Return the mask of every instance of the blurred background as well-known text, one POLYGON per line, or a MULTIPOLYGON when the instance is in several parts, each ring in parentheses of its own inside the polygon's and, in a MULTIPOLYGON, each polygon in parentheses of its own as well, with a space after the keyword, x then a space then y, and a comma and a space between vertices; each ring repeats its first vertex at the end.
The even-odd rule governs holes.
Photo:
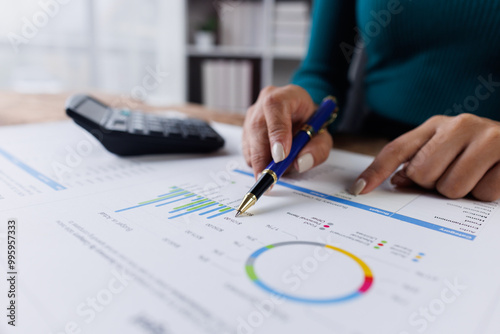
POLYGON ((211 108, 243 113, 256 98, 260 89, 268 84, 281 85, 286 84, 304 56, 309 37, 311 0, 98 0, 36 0, 4 1, 0 13, 0 32, 3 37, 0 43, 0 89, 25 93, 61 93, 79 91, 99 91, 127 96, 154 104, 166 104, 190 102, 201 103, 211 108))

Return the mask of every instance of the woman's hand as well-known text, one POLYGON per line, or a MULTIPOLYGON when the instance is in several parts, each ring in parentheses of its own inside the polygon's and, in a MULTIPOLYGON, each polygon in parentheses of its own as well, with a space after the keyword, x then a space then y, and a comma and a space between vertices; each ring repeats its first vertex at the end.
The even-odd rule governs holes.
POLYGON ((462 114, 454 117, 442 116, 434 116, 417 128, 401 136, 385 146, 369 167, 358 178, 351 190, 354 194, 365 194, 370 192, 387 179, 402 163, 404 167, 392 177, 391 182, 398 186, 407 186, 415 183, 420 186, 429 189, 435 189, 443 195, 450 198, 461 198, 470 193, 476 198, 483 201, 493 201, 500 198, 500 123, 484 118, 469 114, 462 114))
MULTIPOLYGON (((316 107, 309 94, 301 87, 294 85, 290 85, 283 87, 275 87, 269 86, 262 90, 256 103, 248 109, 243 128, 243 151, 247 164, 252 167, 256 178, 272 160, 279 162, 287 157, 291 149, 293 135, 315 111, 316 107)), ((300 172, 304 172, 326 160, 333 145, 333 140, 327 132, 323 132, 313 138, 302 150, 294 163, 294 167, 300 172)))

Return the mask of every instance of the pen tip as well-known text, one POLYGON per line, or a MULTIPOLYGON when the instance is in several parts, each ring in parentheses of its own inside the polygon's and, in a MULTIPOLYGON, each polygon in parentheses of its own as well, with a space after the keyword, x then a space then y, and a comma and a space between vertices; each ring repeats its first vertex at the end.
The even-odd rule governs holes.
POLYGON ((239 217, 241 215, 241 211, 237 211, 237 212, 235 216, 235 217, 239 217))

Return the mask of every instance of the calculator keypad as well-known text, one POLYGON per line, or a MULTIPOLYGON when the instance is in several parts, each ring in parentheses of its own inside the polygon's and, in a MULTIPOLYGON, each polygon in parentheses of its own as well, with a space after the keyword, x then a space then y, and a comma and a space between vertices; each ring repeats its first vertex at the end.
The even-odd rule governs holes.
POLYGON ((225 140, 218 134, 204 121, 193 119, 175 119, 156 114, 146 113, 136 110, 110 108, 103 103, 85 95, 75 95, 69 99, 66 105, 66 114, 73 119, 76 123, 96 137, 109 152, 122 156, 133 156, 138 155, 182 153, 207 153, 212 152, 224 146, 225 140), (86 108, 83 103, 88 100, 92 102, 86 108))
POLYGON ((201 140, 206 141, 218 141, 218 135, 208 124, 203 121, 194 119, 175 119, 125 110, 113 110, 112 114, 107 122, 106 127, 111 130, 117 131, 128 132, 133 134, 146 135, 161 136, 174 139, 201 140))

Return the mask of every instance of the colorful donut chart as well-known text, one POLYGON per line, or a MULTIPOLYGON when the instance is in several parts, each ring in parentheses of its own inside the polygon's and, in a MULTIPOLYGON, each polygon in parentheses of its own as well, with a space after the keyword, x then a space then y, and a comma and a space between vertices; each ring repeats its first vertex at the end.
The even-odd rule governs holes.
POLYGON ((249 256, 245 264, 246 272, 250 279, 257 285, 264 290, 270 293, 289 300, 298 302, 307 303, 318 304, 337 303, 347 301, 361 296, 369 290, 373 283, 374 278, 371 269, 358 257, 340 248, 329 245, 316 242, 300 241, 292 241, 290 242, 282 242, 266 246, 259 249, 249 256), (255 271, 254 265, 259 256, 265 252, 278 247, 291 246, 293 245, 306 245, 320 247, 324 247, 335 251, 347 256, 358 264, 362 270, 364 275, 364 280, 357 290, 348 293, 344 295, 322 299, 312 298, 307 298, 295 296, 279 291, 263 282, 257 275, 255 271))

